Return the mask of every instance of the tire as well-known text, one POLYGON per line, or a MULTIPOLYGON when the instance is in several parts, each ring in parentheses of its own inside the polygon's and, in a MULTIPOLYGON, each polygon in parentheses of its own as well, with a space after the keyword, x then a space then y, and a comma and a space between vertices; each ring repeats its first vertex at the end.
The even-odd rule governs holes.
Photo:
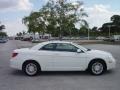
POLYGON ((106 65, 103 61, 97 60, 94 61, 90 63, 88 68, 89 72, 93 75, 102 75, 106 70, 106 65))
POLYGON ((38 74, 40 70, 40 68, 39 64, 33 61, 29 61, 23 64, 23 70, 26 75, 30 76, 34 76, 38 74))

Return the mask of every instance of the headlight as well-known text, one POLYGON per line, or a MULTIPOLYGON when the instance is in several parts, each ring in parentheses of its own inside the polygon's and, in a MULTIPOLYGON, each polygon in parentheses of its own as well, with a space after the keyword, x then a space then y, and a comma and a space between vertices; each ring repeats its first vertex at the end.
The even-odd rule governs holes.
POLYGON ((111 53, 109 56, 110 59, 114 59, 114 58, 111 53))
POLYGON ((111 63, 115 61, 114 57, 113 57, 111 53, 109 56, 109 63, 111 63))

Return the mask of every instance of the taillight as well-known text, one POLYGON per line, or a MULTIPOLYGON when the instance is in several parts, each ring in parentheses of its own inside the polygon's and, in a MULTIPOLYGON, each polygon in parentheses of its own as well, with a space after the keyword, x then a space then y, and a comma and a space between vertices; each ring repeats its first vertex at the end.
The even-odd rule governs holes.
POLYGON ((19 54, 17 53, 12 53, 12 58, 17 56, 19 54))

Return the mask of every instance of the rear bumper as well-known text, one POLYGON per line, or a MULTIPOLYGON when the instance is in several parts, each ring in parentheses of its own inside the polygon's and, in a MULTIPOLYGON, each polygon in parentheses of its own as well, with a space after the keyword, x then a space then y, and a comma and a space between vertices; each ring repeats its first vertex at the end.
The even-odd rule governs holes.
POLYGON ((10 62, 10 67, 15 69, 22 70, 22 64, 17 61, 18 60, 11 59, 10 62))

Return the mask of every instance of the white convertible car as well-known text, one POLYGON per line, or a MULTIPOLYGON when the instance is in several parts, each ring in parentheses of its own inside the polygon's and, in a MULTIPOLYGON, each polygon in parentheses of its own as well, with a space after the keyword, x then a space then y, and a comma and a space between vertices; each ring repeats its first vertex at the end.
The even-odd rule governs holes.
POLYGON ((31 48, 29 48, 17 49, 13 51, 12 57, 10 61, 10 65, 11 67, 16 69, 23 70, 27 75, 32 76, 36 75, 41 71, 83 71, 88 70, 91 74, 95 75, 99 75, 103 74, 106 70, 109 70, 115 68, 116 61, 110 53, 98 50, 94 50, 88 49, 76 44, 71 42, 61 41, 47 41, 49 42, 44 42, 37 45, 31 48))

